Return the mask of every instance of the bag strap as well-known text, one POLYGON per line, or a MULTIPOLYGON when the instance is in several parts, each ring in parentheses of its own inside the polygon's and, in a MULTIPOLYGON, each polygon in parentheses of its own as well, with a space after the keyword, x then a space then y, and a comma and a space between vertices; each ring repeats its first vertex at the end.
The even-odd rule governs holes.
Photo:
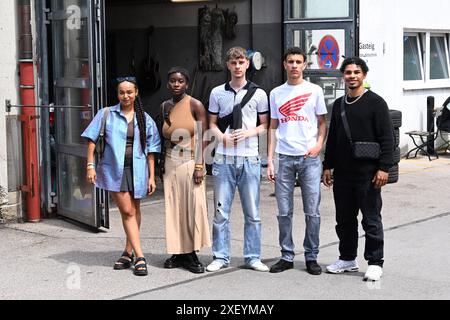
POLYGON ((248 103, 255 93, 259 87, 259 86, 249 80, 246 85, 247 91, 243 98, 238 104, 234 105, 233 110, 227 115, 221 118, 218 118, 218 125, 220 130, 224 133, 227 127, 231 125, 231 128, 238 129, 233 127, 237 120, 237 118, 242 118, 242 108, 248 103))
POLYGON ((345 98, 346 96, 344 95, 341 100, 340 109, 341 107, 341 115, 344 127, 347 137, 349 139, 351 146, 353 142, 352 141, 350 128, 347 120, 345 108, 345 98))
MULTIPOLYGON (((163 102, 161 113, 162 119, 162 126, 166 123, 168 124, 170 123, 167 123, 166 118, 168 118, 170 115, 171 110, 174 106, 173 104, 171 107, 168 103, 168 101, 164 101, 166 102, 163 102), (168 104, 169 106, 167 109, 168 104)), ((160 128, 162 129, 162 127, 160 128)))
POLYGON ((247 103, 248 103, 255 93, 259 87, 259 86, 254 83, 250 81, 249 82, 247 92, 240 103, 242 109, 247 103))
POLYGON ((102 119, 100 131, 100 136, 104 136, 105 135, 105 131, 106 121, 109 115, 110 110, 109 107, 105 107, 104 113, 102 119))

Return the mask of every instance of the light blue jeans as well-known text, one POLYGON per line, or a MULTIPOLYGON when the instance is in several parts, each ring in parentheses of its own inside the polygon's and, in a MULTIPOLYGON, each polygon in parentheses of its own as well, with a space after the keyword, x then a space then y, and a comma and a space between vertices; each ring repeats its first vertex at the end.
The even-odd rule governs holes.
POLYGON ((238 188, 245 220, 244 229, 244 245, 243 252, 246 265, 250 264, 255 260, 260 260, 261 242, 261 223, 259 210, 260 194, 260 183, 261 165, 259 157, 245 157, 216 155, 212 170, 214 178, 214 195, 215 213, 213 223, 213 253, 215 259, 221 259, 228 263, 230 262, 230 213, 235 193, 236 187, 238 188))
POLYGON ((294 260, 294 244, 292 236, 292 228, 294 201, 294 191, 296 176, 298 173, 306 224, 305 229, 305 235, 303 244, 305 253, 305 261, 317 260, 317 256, 319 251, 319 242, 320 220, 319 206, 321 197, 320 187, 322 168, 320 157, 313 158, 309 157, 305 159, 303 156, 291 156, 278 154, 279 166, 278 171, 276 176, 275 191, 278 207, 279 241, 282 255, 282 259, 291 262, 294 260))

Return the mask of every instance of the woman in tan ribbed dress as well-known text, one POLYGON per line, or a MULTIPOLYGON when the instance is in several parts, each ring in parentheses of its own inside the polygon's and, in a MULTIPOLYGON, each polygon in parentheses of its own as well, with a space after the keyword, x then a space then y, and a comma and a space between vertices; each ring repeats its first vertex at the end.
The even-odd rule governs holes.
POLYGON ((206 131, 207 126, 205 109, 202 103, 196 99, 186 94, 189 81, 189 74, 184 68, 174 67, 168 73, 168 86, 173 98, 162 103, 161 108, 164 120, 162 130, 162 135, 164 139, 165 153, 160 169, 163 173, 165 199, 167 252, 172 255, 164 264, 164 268, 175 268, 182 267, 194 273, 204 273, 204 267, 198 259, 196 252, 207 246, 211 246, 207 210, 205 183, 204 181, 205 173, 203 154, 206 144, 203 140, 202 134, 206 131))

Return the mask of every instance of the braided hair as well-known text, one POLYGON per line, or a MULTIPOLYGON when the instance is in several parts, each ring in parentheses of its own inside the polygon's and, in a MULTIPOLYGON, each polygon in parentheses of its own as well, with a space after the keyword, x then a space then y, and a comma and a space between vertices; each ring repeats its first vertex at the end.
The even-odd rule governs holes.
MULTIPOLYGON (((134 108, 135 114, 138 124, 142 152, 145 153, 146 147, 146 122, 144 110, 142 102, 139 95, 136 95, 134 103, 134 108)), ((138 91, 138 87, 137 82, 135 77, 129 76, 131 77, 121 77, 117 78, 117 87, 123 82, 128 82, 132 83, 135 87, 136 92, 138 91)))
MULTIPOLYGON (((146 147, 146 137, 147 139, 146 130, 146 126, 145 115, 143 106, 142 101, 140 98, 140 96, 136 96, 136 98, 134 104, 134 108, 138 125, 140 137, 141 148, 143 153, 145 153, 146 147)), ((137 84, 136 87, 137 89, 137 84)))

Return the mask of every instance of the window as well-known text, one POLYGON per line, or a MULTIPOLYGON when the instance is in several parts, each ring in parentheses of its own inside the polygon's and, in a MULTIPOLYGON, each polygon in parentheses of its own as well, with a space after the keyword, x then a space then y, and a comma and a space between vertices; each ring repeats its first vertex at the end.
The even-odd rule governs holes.
POLYGON ((447 42, 445 36, 430 36, 430 79, 449 79, 448 64, 448 51, 447 42))
POLYGON ((422 63, 422 57, 420 53, 421 48, 418 35, 404 35, 404 81, 417 80, 423 80, 423 76, 422 71, 423 70, 422 63))
POLYGON ((403 38, 404 52, 403 71, 403 78, 405 82, 435 86, 449 86, 450 82, 449 72, 450 68, 449 53, 449 48, 448 44, 450 34, 443 34, 427 32, 406 32, 403 38))
POLYGON ((322 0, 318 1, 314 0, 290 0, 290 5, 291 9, 290 18, 293 19, 313 19, 342 18, 346 18, 350 17, 350 4, 349 0, 322 0))

